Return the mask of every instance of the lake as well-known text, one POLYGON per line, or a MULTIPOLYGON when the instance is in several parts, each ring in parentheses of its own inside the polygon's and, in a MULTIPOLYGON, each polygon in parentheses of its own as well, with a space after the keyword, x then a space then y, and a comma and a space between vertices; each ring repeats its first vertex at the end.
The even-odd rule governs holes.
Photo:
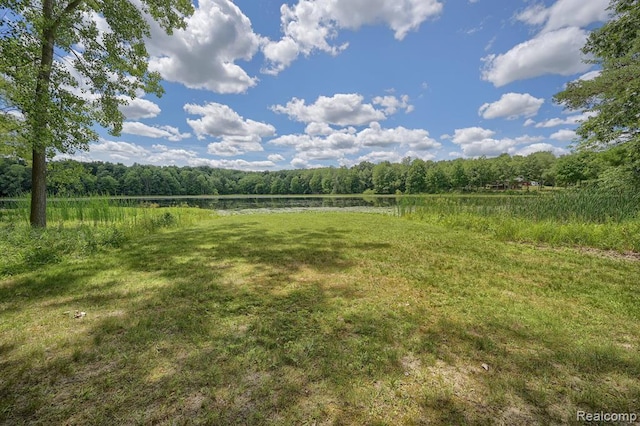
MULTIPOLYGON (((144 197, 109 197, 116 203, 120 202, 130 205, 154 205, 159 207, 186 206, 225 211, 234 211, 260 209, 305 209, 328 208, 368 208, 393 209, 397 203, 397 196, 265 196, 233 195, 235 196, 184 196, 164 197, 160 196, 144 197)), ((26 202, 26 200, 6 199, 0 199, 0 208, 14 208, 26 202)), ((54 207, 57 202, 70 200, 66 199, 49 198, 50 205, 54 207)), ((72 201, 90 201, 90 198, 79 198, 72 201)))

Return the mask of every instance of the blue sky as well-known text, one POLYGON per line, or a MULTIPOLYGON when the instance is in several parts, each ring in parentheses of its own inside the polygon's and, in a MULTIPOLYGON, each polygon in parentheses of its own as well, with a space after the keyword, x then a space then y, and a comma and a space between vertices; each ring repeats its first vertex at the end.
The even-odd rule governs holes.
POLYGON ((579 111, 567 112, 550 99, 570 80, 593 77, 598 71, 582 61, 581 49, 589 32, 606 21, 608 0, 507 1, 485 0, 306 0, 284 2, 272 0, 200 0, 185 30, 168 37, 154 24, 148 45, 151 69, 162 73, 166 94, 161 98, 142 96, 122 108, 127 118, 119 138, 100 130, 101 140, 91 145, 90 152, 76 153, 75 159, 163 165, 201 165, 248 170, 273 170, 327 166, 351 166, 362 161, 399 161, 405 157, 439 160, 550 151, 558 155, 566 153, 575 136, 574 129, 585 116, 579 111))

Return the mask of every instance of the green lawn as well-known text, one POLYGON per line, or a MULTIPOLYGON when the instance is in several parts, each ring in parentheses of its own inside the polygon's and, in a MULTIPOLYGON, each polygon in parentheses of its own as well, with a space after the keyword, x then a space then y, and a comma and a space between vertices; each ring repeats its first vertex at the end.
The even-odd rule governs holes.
POLYGON ((598 253, 503 242, 486 235, 378 214, 308 212, 225 216, 143 237, 125 247, 41 267, 34 271, 0 279, 0 423, 5 424, 393 424, 555 424, 573 421, 577 411, 640 412, 640 261, 607 257, 598 253))

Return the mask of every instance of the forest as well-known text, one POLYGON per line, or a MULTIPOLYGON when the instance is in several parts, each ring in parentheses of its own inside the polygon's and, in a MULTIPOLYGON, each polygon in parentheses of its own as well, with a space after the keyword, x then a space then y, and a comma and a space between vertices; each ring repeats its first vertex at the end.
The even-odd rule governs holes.
MULTIPOLYGON (((428 161, 406 158, 400 163, 382 162, 378 164, 363 162, 354 166, 256 172, 196 167, 160 166, 135 164, 131 166, 102 162, 83 163, 72 160, 53 161, 48 164, 48 192, 55 196, 117 195, 136 196, 148 196, 258 194, 360 194, 365 192, 379 194, 402 194, 465 192, 492 190, 519 189, 525 187, 595 185, 611 189, 623 189, 637 185, 637 171, 631 170, 628 148, 622 145, 603 152, 579 151, 558 158, 549 152, 538 152, 525 156, 512 156, 505 154, 495 158, 456 159, 445 161, 428 161)), ((0 197, 15 197, 29 192, 31 188, 31 169, 27 163, 19 159, 0 157, 0 197)))

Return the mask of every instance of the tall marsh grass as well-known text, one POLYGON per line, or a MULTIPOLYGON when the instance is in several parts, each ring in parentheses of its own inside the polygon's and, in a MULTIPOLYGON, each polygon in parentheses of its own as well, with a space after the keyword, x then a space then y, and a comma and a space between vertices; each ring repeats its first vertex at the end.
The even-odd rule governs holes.
POLYGON ((31 229, 29 222, 30 203, 28 197, 15 200, 10 208, 0 208, 0 249, 4 254, 0 259, 0 276, 28 271, 44 264, 55 263, 67 256, 79 256, 106 249, 119 247, 131 240, 164 228, 189 225, 204 216, 210 216, 212 212, 188 207, 161 208, 153 204, 141 204, 133 200, 117 200, 101 197, 90 197, 79 199, 50 199, 47 208, 47 219, 48 227, 44 229, 31 229))
POLYGON ((535 242, 557 245, 574 245, 616 250, 640 252, 640 194, 633 192, 616 192, 593 189, 582 189, 540 193, 535 195, 447 196, 404 197, 398 202, 397 211, 399 216, 425 220, 450 226, 490 233, 503 240, 535 242))

